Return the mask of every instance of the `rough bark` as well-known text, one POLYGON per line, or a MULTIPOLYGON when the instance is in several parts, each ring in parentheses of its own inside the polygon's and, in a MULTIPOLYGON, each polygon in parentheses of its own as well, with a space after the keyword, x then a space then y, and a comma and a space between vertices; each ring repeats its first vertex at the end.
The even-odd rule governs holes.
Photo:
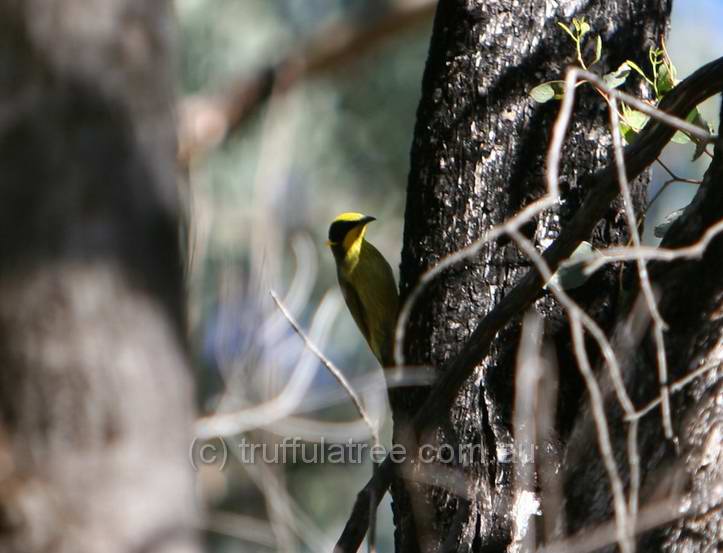
POLYGON ((187 456, 192 408, 191 376, 186 355, 175 160, 171 63, 172 28, 169 2, 136 0, 3 0, 0 4, 0 396, 0 549, 4 552, 125 552, 196 551, 193 479, 187 456))
MULTIPOLYGON (((465 247, 544 192, 543 158, 556 105, 535 105, 526 94, 536 84, 560 77, 566 65, 575 60, 571 42, 555 23, 583 16, 603 35, 604 55, 598 70, 606 73, 628 58, 642 59, 664 31, 670 7, 668 1, 587 2, 574 11, 569 5, 551 10, 542 2, 467 2, 442 0, 438 6, 412 149, 401 272, 401 291, 406 294, 422 273, 446 255, 465 247)), ((510 423, 515 353, 519 328, 515 323, 499 334, 486 359, 463 389, 450 415, 450 425, 435 438, 439 443, 482 444, 481 454, 462 469, 464 494, 450 492, 444 478, 440 477, 431 485, 413 484, 398 471, 393 487, 398 551, 433 549, 464 551, 503 550, 511 543, 512 512, 510 498, 512 472, 510 423)), ((405 340, 406 363, 441 366, 456 353, 475 325, 530 266, 513 245, 499 241, 484 247, 478 257, 464 261, 437 278, 415 306, 405 340)), ((610 139, 603 101, 593 91, 582 91, 563 153, 561 209, 542 216, 524 230, 542 250, 579 205, 585 191, 579 177, 600 167, 610 158, 610 139)), ((535 306, 546 319, 547 333, 557 344, 562 386, 558 420, 561 438, 568 434, 581 387, 570 355, 569 336, 560 308, 546 295, 535 306)), ((612 326, 621 288, 630 284, 626 273, 610 268, 598 273, 573 296, 605 329, 612 326)), ((628 237, 619 204, 614 204, 590 238, 596 247, 624 243, 628 237)), ((421 404, 423 392, 394 396, 395 433, 402 438, 408 414, 421 404)), ((639 206, 645 192, 646 177, 634 183, 635 203, 639 206)))

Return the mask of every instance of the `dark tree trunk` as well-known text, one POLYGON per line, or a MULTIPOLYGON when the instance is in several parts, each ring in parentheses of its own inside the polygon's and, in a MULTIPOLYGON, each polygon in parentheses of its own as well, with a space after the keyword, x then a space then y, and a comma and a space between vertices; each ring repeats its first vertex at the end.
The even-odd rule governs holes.
POLYGON ((187 458, 192 416, 191 376, 186 354, 176 178, 171 64, 172 28, 168 1, 4 0, 0 2, 0 550, 4 552, 125 552, 196 551, 193 477, 187 458))
MULTIPOLYGON (((400 284, 405 295, 423 274, 445 256, 471 244, 487 230, 503 222, 545 192, 543 161, 558 103, 536 104, 527 96, 531 88, 547 80, 562 78, 565 66, 575 61, 574 45, 555 23, 583 16, 602 37, 604 54, 596 70, 607 73, 629 58, 641 62, 666 29, 671 4, 665 0, 591 2, 574 14, 561 2, 557 9, 544 2, 531 2, 481 1, 442 0, 438 6, 412 150, 400 284)), ((414 483, 409 473, 398 471, 392 486, 398 551, 503 551, 512 546, 512 415, 515 356, 519 340, 519 319, 499 333, 484 361, 462 389, 450 414, 450 426, 437 436, 438 443, 482 444, 481 452, 471 464, 454 469, 464 477, 452 492, 446 475, 437 470, 433 485, 414 483)), ((441 367, 458 352, 476 325, 530 267, 528 259, 512 244, 498 239, 437 277, 414 306, 405 341, 405 363, 441 367)), ((583 177, 611 160, 611 140, 604 101, 589 87, 582 87, 562 154, 560 208, 536 219, 522 230, 542 251, 576 210, 586 190, 583 177)), ((571 353, 569 332, 563 311, 547 293, 534 306, 545 319, 545 336, 556 345, 560 377, 557 435, 548 437, 552 445, 565 440, 571 431, 583 387, 571 353)), ((612 329, 623 295, 633 284, 632 271, 607 266, 573 294, 574 299, 605 329, 612 329)), ((614 204, 589 238, 597 248, 627 242, 628 234, 619 201, 614 204)), ((404 442, 407 419, 422 404, 423 392, 394 395, 393 400, 396 437, 404 442)), ((632 183, 635 207, 639 209, 646 194, 647 175, 632 183)))

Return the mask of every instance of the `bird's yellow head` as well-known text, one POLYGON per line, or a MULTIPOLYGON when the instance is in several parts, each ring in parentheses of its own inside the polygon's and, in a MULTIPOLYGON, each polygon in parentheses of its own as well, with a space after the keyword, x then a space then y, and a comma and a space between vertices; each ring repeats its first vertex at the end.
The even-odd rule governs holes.
POLYGON ((346 212, 338 215, 330 225, 327 244, 331 247, 332 251, 336 257, 344 258, 349 255, 358 254, 359 249, 363 240, 367 225, 376 218, 356 212, 346 212))

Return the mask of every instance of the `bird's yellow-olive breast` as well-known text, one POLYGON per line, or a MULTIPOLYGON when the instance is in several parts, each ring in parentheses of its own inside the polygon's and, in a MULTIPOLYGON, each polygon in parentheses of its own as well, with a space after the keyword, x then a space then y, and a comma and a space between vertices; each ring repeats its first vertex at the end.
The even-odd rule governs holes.
POLYGON ((355 212, 347 212, 339 215, 329 226, 328 244, 331 248, 335 258, 339 283, 346 303, 355 322, 375 355, 384 368, 393 365, 392 355, 393 337, 398 308, 398 297, 396 285, 391 267, 380 252, 364 238, 367 225, 376 218, 355 212))

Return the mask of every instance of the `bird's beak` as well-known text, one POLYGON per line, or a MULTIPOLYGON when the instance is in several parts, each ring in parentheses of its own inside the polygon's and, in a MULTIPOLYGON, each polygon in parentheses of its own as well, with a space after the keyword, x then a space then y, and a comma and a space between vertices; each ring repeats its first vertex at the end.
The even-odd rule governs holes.
POLYGON ((365 225, 371 222, 376 220, 376 218, 372 216, 365 216, 359 220, 359 224, 361 225, 365 225))
POLYGON ((333 244, 334 243, 329 240, 327 240, 324 242, 327 247, 331 247, 333 244))

